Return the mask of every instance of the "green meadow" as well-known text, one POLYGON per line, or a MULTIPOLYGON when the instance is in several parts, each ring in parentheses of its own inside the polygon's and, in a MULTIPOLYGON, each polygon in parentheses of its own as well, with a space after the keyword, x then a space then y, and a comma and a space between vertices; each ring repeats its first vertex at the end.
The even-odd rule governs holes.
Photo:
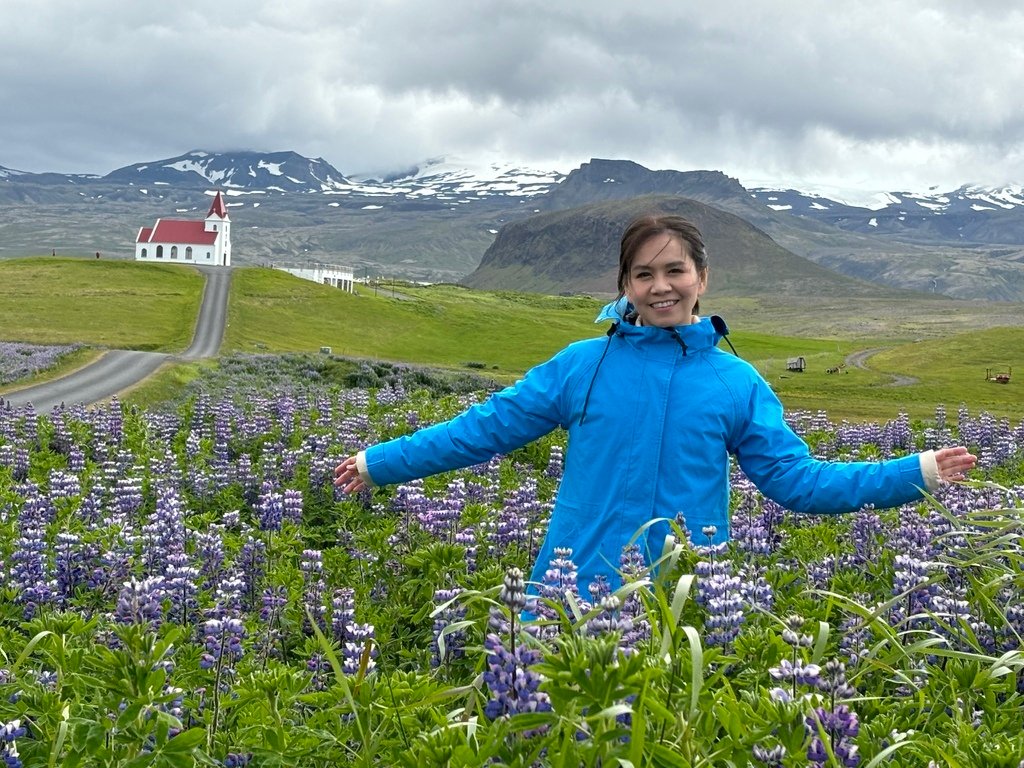
MULTIPOLYGON (((240 266, 234 270, 223 353, 315 353, 328 346, 334 355, 474 371, 507 383, 573 340, 603 334, 607 326, 592 322, 603 302, 594 298, 477 291, 451 285, 415 286, 401 283, 359 287, 354 295, 267 269, 240 266)), ((891 418, 903 410, 916 419, 929 419, 940 402, 951 412, 964 403, 974 414, 982 410, 1017 421, 1024 416, 1024 328, 1019 325, 968 330, 914 341, 906 327, 872 325, 870 338, 845 331, 826 337, 772 334, 770 314, 747 324, 740 313, 728 315, 735 330, 729 335, 739 354, 763 374, 789 409, 827 410, 833 419, 868 420, 891 418), (985 381, 985 371, 1017 371, 1008 385, 985 381), (787 359, 801 356, 807 361, 804 372, 787 371, 787 359), (863 368, 851 361, 862 352, 863 368)), ((205 282, 201 274, 185 267, 120 262, 45 258, 0 261, 0 339, 179 352, 188 347, 205 282)), ((143 405, 173 396, 209 362, 168 365, 125 398, 143 405)), ((811 306, 803 328, 826 328, 811 306)), ((789 307, 787 321, 800 309, 789 307)))

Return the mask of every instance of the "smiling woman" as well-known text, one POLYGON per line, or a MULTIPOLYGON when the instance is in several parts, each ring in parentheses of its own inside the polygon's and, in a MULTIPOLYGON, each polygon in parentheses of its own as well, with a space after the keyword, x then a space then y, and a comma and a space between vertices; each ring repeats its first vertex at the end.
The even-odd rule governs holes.
POLYGON ((531 584, 540 584, 553 560, 574 551, 580 587, 618 586, 621 576, 616 567, 626 545, 635 540, 651 563, 673 531, 668 518, 675 517, 689 533, 718 545, 730 538, 730 455, 761 492, 786 508, 801 513, 850 513, 865 505, 893 507, 922 498, 922 489, 936 490, 941 481, 960 479, 976 460, 963 446, 909 455, 878 462, 830 462, 817 459, 784 419, 782 405, 767 383, 750 364, 717 348, 729 332, 721 317, 699 318, 694 314, 707 283, 707 258, 698 228, 678 216, 655 214, 638 217, 625 229, 620 248, 618 285, 621 297, 605 307, 597 319, 612 322, 605 338, 578 340, 527 373, 520 381, 447 421, 362 450, 339 463, 335 470, 335 485, 349 494, 378 485, 395 484, 487 461, 517 449, 562 427, 569 433, 564 472, 546 535, 534 564, 531 584))

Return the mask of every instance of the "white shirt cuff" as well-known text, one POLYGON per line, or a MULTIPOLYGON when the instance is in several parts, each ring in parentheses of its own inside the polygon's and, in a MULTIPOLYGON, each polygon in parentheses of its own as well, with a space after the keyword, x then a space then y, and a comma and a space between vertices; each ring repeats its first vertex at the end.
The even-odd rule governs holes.
POLYGON ((359 451, 356 456, 356 467, 361 479, 367 488, 373 488, 377 486, 372 479, 368 470, 365 455, 365 451, 359 451))
POLYGON ((919 454, 920 466, 927 491, 932 492, 936 491, 940 485, 940 479, 934 450, 928 450, 919 454))

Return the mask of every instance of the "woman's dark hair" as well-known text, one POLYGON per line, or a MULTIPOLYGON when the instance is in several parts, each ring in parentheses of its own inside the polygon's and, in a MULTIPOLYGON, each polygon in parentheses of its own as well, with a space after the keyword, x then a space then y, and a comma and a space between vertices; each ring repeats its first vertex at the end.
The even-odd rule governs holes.
MULTIPOLYGON (((632 264, 639 249, 652 237, 662 234, 678 237, 685 246, 688 253, 693 260, 698 272, 705 273, 708 267, 708 259, 702 235, 695 225, 680 216, 661 214, 644 214, 632 220, 626 228, 621 239, 619 267, 617 285, 620 296, 624 295, 632 264)), ((699 312, 699 302, 694 305, 694 313, 699 312)))

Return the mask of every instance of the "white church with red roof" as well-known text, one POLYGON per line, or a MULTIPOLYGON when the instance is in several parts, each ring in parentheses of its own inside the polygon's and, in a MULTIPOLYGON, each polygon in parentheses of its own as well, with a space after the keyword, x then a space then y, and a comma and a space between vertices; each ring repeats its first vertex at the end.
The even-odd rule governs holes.
POLYGON ((153 227, 140 227, 135 246, 135 260, 225 266, 231 266, 230 221, 222 193, 217 191, 205 220, 158 219, 153 227))

